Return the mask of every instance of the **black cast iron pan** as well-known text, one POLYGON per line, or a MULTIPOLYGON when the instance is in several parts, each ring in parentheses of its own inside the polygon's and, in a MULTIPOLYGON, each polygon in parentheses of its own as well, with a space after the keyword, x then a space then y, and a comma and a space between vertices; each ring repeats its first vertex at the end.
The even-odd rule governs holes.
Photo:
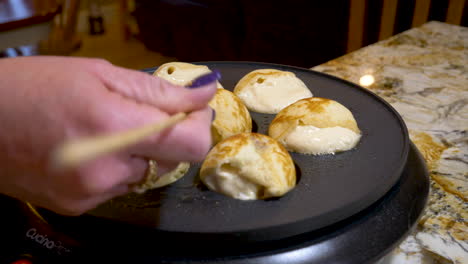
MULTIPOLYGON (((247 73, 256 69, 272 68, 294 72, 311 90, 315 96, 336 100, 352 111, 363 134, 362 139, 355 149, 334 155, 313 156, 291 153, 298 172, 298 182, 296 188, 283 197, 276 199, 253 201, 240 201, 220 195, 205 188, 198 178, 199 164, 193 164, 187 175, 172 185, 142 194, 132 194, 114 199, 78 218, 61 217, 45 212, 46 218, 64 226, 67 220, 79 223, 81 218, 88 225, 94 222, 102 224, 102 220, 117 222, 124 228, 131 226, 147 228, 148 234, 181 239, 179 243, 198 241, 214 241, 227 240, 241 243, 277 240, 320 229, 356 214, 383 197, 398 180, 406 163, 409 147, 409 141, 406 127, 402 119, 390 105, 369 91, 354 84, 331 76, 306 69, 282 65, 248 62, 203 62, 212 69, 218 69, 222 75, 221 83, 227 90, 232 90, 237 82, 247 73)), ((275 115, 252 113, 255 132, 265 133, 275 115)), ((147 73, 152 73, 155 69, 147 69, 147 73)))

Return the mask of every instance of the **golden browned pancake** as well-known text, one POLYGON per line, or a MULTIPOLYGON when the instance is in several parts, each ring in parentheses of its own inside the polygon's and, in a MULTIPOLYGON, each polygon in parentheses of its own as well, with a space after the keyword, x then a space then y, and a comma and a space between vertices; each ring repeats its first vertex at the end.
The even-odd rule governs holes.
POLYGON ((211 128, 213 143, 213 145, 224 139, 233 135, 245 132, 252 132, 252 120, 248 110, 239 98, 229 91, 224 89, 218 89, 213 99, 209 102, 209 106, 215 110, 216 116, 211 128))
POLYGON ((137 193, 143 193, 149 190, 162 187, 170 184, 180 179, 186 174, 190 167, 190 163, 184 162, 180 163, 175 169, 162 175, 158 175, 157 162, 153 160, 149 160, 149 165, 145 179, 140 183, 134 186, 133 191, 137 193))
POLYGON ((268 133, 271 137, 277 140, 290 151, 308 154, 332 154, 336 152, 345 151, 354 148, 359 141, 361 136, 361 132, 353 115, 345 106, 333 100, 322 98, 314 97, 300 100, 280 111, 270 125, 268 133))
POLYGON ((200 177, 203 183, 210 189, 233 198, 244 200, 262 199, 282 196, 294 188, 296 183, 296 173, 293 161, 289 153, 275 140, 265 135, 254 133, 242 133, 226 139, 217 144, 208 154, 200 169, 200 177))
MULTIPOLYGON (((207 66, 203 65, 197 65, 189 63, 181 62, 170 62, 162 65, 152 74, 155 76, 157 76, 177 85, 186 86, 190 85, 193 80, 200 76, 204 74, 210 73, 211 71, 207 66)), ((223 87, 217 80, 217 87, 223 90, 223 87)))
POLYGON ((278 112, 285 107, 301 99, 314 96, 304 83, 291 72, 272 69, 259 69, 251 72, 244 76, 237 84, 234 89, 234 93, 242 100, 249 110, 261 113, 273 114, 278 112))

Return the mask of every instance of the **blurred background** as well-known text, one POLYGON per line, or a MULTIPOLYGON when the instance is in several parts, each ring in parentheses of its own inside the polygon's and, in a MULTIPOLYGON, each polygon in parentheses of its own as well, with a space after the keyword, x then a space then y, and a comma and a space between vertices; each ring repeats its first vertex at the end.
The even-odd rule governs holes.
POLYGON ((222 60, 267 62, 307 67, 311 67, 343 55, 347 53, 430 20, 436 20, 467 26, 467 0, 329 0, 325 1, 293 0, 284 1, 274 0, 100 0, 0 0, 0 57, 43 55, 56 55, 104 58, 117 65, 133 69, 139 69, 157 66, 170 61, 184 61, 188 62, 222 60))

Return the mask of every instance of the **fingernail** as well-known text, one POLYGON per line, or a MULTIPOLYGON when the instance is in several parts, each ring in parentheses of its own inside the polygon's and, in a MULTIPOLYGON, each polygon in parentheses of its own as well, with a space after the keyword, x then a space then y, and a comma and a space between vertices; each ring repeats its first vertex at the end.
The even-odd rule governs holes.
POLYGON ((216 112, 213 108, 212 110, 212 122, 215 120, 216 116, 216 112))
POLYGON ((213 70, 212 72, 201 76, 192 81, 192 83, 188 86, 186 87, 191 88, 197 88, 203 86, 221 79, 221 73, 217 70, 213 70))

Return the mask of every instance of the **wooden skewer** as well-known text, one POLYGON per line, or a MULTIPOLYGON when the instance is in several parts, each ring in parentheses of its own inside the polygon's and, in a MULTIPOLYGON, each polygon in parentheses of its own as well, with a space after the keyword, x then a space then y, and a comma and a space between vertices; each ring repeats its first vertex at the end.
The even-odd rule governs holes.
POLYGON ((138 142, 152 134, 160 132, 184 120, 187 115, 186 113, 178 113, 161 122, 152 124, 118 133, 109 135, 105 135, 68 142, 57 148, 52 154, 52 166, 56 169, 62 169, 74 167, 86 161, 91 160, 99 156, 113 152, 138 142))

